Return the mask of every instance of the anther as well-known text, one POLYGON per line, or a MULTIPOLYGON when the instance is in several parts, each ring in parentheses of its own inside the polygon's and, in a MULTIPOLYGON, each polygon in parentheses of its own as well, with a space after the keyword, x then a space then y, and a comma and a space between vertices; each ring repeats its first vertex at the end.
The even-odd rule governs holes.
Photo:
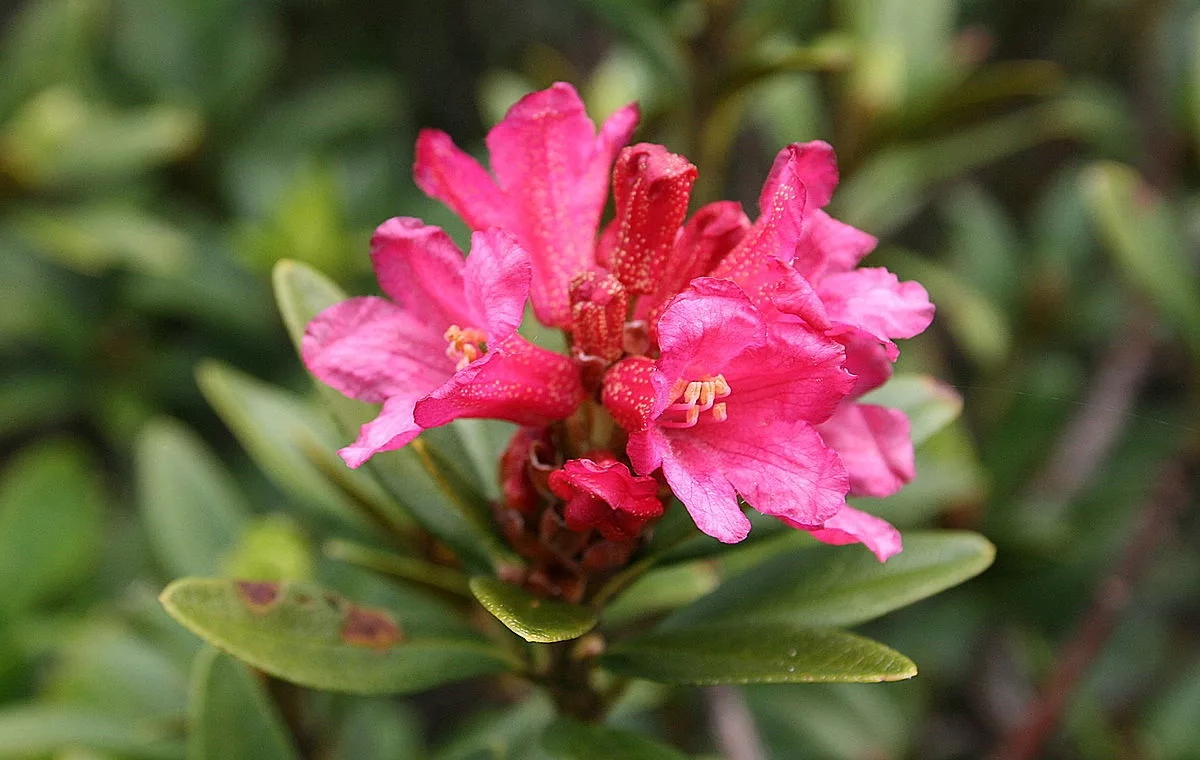
POLYGON ((697 424, 701 412, 712 411, 713 422, 724 422, 728 417, 726 404, 716 400, 727 398, 731 393, 731 388, 721 374, 696 381, 678 380, 671 390, 671 403, 667 406, 659 420, 661 426, 671 428, 689 428, 697 424))
POLYGON ((445 332, 443 336, 447 343, 446 356, 452 360, 456 360, 456 370, 461 370, 487 352, 486 341, 486 335, 480 330, 473 328, 464 329, 456 325, 451 325, 445 332))

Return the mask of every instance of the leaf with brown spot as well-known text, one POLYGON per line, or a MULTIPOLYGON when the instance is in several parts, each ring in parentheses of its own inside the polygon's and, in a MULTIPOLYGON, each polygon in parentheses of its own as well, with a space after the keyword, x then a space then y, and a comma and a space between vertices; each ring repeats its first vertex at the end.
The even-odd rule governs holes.
POLYGON ((280 584, 276 582, 248 581, 235 581, 238 593, 248 608, 257 613, 263 613, 267 610, 277 601, 280 590, 280 584))
POLYGON ((315 584, 287 581, 280 584, 250 584, 230 580, 188 578, 170 584, 160 598, 172 617, 209 643, 263 671, 283 679, 314 688, 357 693, 412 693, 464 678, 513 670, 520 666, 513 656, 490 642, 469 634, 417 635, 413 630, 403 631, 386 611, 360 606, 315 584), (270 604, 252 606, 249 601, 271 599, 270 604))
POLYGON ((386 650, 403 640, 403 634, 400 627, 387 612, 379 610, 350 605, 341 630, 342 639, 351 645, 380 650, 386 650))

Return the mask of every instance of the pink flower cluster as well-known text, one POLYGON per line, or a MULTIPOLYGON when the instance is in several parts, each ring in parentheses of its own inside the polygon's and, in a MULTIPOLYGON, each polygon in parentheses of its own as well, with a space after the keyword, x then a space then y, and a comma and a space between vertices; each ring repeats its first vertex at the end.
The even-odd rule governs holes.
POLYGON ((790 145, 779 153, 760 193, 758 218, 751 221, 736 202, 711 203, 686 216, 697 167, 655 144, 625 146, 638 120, 633 104, 614 113, 597 132, 573 87, 560 83, 522 98, 487 136, 490 172, 440 132, 427 130, 418 137, 415 179, 424 192, 450 206, 474 232, 466 259, 443 231, 411 218, 390 219, 378 228, 370 253, 385 298, 357 297, 324 310, 307 328, 302 358, 317 377, 350 397, 383 404, 380 413, 340 455, 354 468, 378 452, 403 447, 423 430, 463 417, 495 417, 523 426, 504 457, 501 515, 511 541, 555 542, 572 533, 571 550, 622 561, 673 493, 703 532, 725 542, 741 541, 751 528, 741 502, 829 543, 861 542, 883 560, 900 550, 900 534, 885 521, 845 505, 846 495, 888 496, 914 476, 909 422, 901 411, 858 402, 860 396, 887 381, 898 352, 893 340, 912 337, 928 327, 934 311, 923 288, 882 269, 857 266, 877 241, 823 212, 838 181, 834 152, 823 141, 790 145), (570 356, 535 347, 517 332, 528 300, 540 322, 567 332, 570 356), (600 227, 611 180, 616 217, 600 227))

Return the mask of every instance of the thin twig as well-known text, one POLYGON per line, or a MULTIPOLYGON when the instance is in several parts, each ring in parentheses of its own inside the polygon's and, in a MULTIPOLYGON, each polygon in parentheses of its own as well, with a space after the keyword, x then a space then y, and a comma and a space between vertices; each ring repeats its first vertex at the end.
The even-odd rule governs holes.
POLYGON ((1146 308, 1135 307, 1097 367, 1093 381, 1077 413, 1064 428, 1043 469, 1031 482, 1021 503, 1038 510, 1043 518, 1062 511, 1076 499, 1104 461, 1119 435, 1130 419, 1133 403, 1151 368, 1155 345, 1149 337, 1154 331, 1154 318, 1146 308))
POLYGON ((1168 463, 1160 475, 1155 488, 1146 502, 1141 506, 1139 524, 1114 571, 1103 579, 1096 588, 1091 606, 1068 641, 1056 667, 1027 711, 1025 718, 1011 729, 993 756, 991 760, 1028 760, 1039 757, 1043 746, 1053 735, 1067 704, 1087 670, 1103 649, 1121 613, 1128 605, 1132 590, 1146 570, 1163 541, 1174 532, 1170 528, 1189 499, 1184 462, 1179 458, 1168 463))

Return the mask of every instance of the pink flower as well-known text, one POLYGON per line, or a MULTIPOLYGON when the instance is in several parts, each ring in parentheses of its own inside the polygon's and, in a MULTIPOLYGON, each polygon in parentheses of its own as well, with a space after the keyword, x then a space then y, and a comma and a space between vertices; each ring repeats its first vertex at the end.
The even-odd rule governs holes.
POLYGON ((411 218, 395 218, 380 226, 371 240, 371 257, 381 288, 392 300, 375 297, 353 298, 326 309, 310 322, 302 343, 302 358, 316 377, 350 397, 384 405, 378 417, 363 426, 356 441, 339 452, 348 465, 356 468, 377 452, 401 448, 426 429, 462 417, 491 417, 534 426, 569 416, 583 396, 577 373, 568 358, 533 346, 516 334, 529 288, 530 268, 528 256, 510 235, 497 229, 473 234, 471 254, 466 260, 444 231, 411 218))
POLYGON ((603 399, 617 422, 629 432, 627 452, 638 473, 649 474, 660 467, 668 484, 687 509, 700 530, 725 542, 741 541, 751 526, 738 505, 739 496, 755 509, 798 526, 820 527, 842 510, 848 483, 845 467, 812 426, 826 420, 853 385, 854 379, 841 368, 845 353, 840 345, 799 320, 771 320, 731 281, 699 277, 664 310, 657 326, 661 355, 656 363, 645 357, 628 358, 614 365, 605 380, 603 399))
POLYGON ((825 441, 841 455, 850 477, 850 494, 887 497, 914 477, 913 451, 907 418, 897 410, 855 403, 855 398, 887 381, 898 353, 893 339, 913 337, 923 331, 933 318, 933 307, 924 288, 913 282, 902 282, 884 268, 858 268, 859 261, 875 247, 876 238, 834 219, 820 209, 830 201, 838 180, 835 155, 829 145, 819 141, 789 146, 778 154, 759 199, 764 211, 753 230, 713 269, 713 275, 732 278, 785 312, 793 313, 820 327, 846 347, 846 367, 857 379, 853 393, 819 429, 825 441), (794 294, 810 289, 816 293, 818 309, 811 298, 794 294))
POLYGON ((616 111, 597 133, 576 91, 569 84, 558 83, 547 90, 531 93, 516 103, 486 137, 493 177, 473 158, 456 147, 444 132, 424 129, 418 137, 414 177, 425 193, 444 202, 475 231, 497 225, 511 231, 529 253, 532 267, 531 299, 538 319, 549 326, 570 326, 569 282, 578 274, 593 269, 597 231, 608 190, 609 172, 618 149, 628 140, 637 122, 637 108, 631 105, 616 111))
POLYGON ((620 543, 636 537, 648 521, 662 515, 663 506, 657 495, 658 484, 653 477, 632 475, 627 467, 605 452, 600 452, 592 459, 579 459, 567 461, 562 468, 550 474, 548 484, 554 494, 565 501, 564 520, 567 527, 575 531, 586 531, 594 528, 607 540, 620 543))

